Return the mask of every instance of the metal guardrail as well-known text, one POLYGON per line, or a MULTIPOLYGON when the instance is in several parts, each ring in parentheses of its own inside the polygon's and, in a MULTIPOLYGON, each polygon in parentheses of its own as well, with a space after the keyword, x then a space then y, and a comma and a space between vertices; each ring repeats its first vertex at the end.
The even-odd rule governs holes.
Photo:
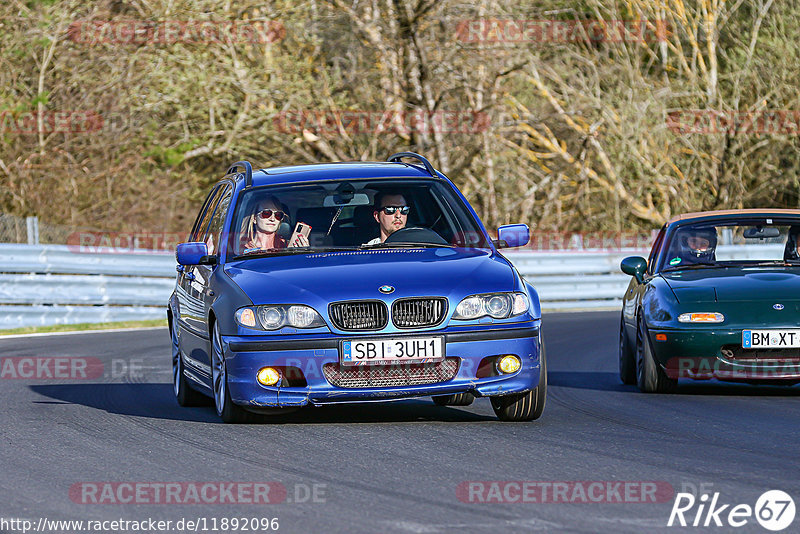
POLYGON ((61 324, 116 322, 134 320, 161 319, 165 317, 165 306, 175 282, 175 255, 169 252, 157 253, 150 251, 133 254, 80 253, 65 245, 34 246, 15 244, 0 244, 0 329, 61 324))
MULTIPOLYGON (((168 252, 161 253, 111 254, 78 252, 68 246, 58 245, 35 246, 15 244, 0 244, 0 329, 53 324, 109 322, 164 318, 166 304, 175 282, 175 256, 168 252)), ((543 310, 564 309, 617 309, 630 278, 619 271, 619 262, 624 256, 646 253, 640 250, 625 250, 612 252, 506 252, 506 256, 538 290, 543 310)))
POLYGON ((649 251, 634 249, 629 250, 564 252, 508 252, 504 254, 517 268, 526 280, 532 284, 537 290, 543 310, 596 309, 620 309, 623 296, 630 280, 629 276, 621 273, 619 265, 623 258, 634 255, 646 256, 649 251))
POLYGON ((69 246, 59 245, 33 246, 16 244, 0 244, 0 273, 48 273, 71 274, 95 274, 144 277, 175 277, 175 262, 173 253, 145 251, 127 254, 111 253, 85 253, 69 246))

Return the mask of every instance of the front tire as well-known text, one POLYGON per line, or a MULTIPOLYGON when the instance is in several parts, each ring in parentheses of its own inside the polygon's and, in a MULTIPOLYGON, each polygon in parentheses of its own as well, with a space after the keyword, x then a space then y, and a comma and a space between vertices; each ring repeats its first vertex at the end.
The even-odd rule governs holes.
POLYGON ((473 394, 469 392, 464 393, 436 396, 432 397, 434 403, 439 406, 468 406, 472 404, 475 398, 473 394))
POLYGON ((179 331, 175 319, 170 317, 168 322, 170 330, 172 346, 173 386, 173 390, 178 404, 183 407, 190 407, 208 405, 208 397, 193 389, 189 385, 188 380, 184 374, 184 364, 181 356, 179 331))
POLYGON ((619 356, 619 373, 622 383, 626 385, 633 385, 637 383, 636 364, 635 354, 631 349, 625 327, 624 316, 621 316, 620 321, 619 356))
POLYGON ((677 379, 672 379, 668 377, 655 360, 650 340, 644 320, 640 315, 637 322, 636 368, 637 384, 638 388, 643 392, 648 393, 671 393, 675 391, 677 387, 677 379))
POLYGON ((259 420, 258 416, 233 403, 228 389, 226 364, 222 347, 218 324, 215 322, 211 331, 211 351, 212 385, 214 396, 214 402, 217 413, 225 423, 239 424, 256 422, 259 420))
POLYGON ((537 387, 525 393, 490 397, 491 404, 496 415, 501 421, 529 421, 538 419, 542 415, 545 406, 547 386, 547 371, 544 344, 542 339, 540 354, 540 375, 537 387))

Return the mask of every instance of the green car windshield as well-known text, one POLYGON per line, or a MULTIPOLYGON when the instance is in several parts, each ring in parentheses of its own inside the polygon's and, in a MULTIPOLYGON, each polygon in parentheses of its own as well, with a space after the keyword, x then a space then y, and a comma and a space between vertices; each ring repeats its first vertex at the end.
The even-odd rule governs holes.
POLYGON ((778 265, 800 265, 800 219, 763 218, 753 219, 748 218, 681 225, 672 231, 660 254, 660 271, 743 265, 773 264, 778 265))

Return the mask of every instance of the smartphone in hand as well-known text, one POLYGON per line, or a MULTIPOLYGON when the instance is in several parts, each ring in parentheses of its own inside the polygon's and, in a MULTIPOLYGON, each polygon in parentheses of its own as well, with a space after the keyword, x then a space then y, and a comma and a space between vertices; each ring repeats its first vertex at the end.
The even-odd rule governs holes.
POLYGON ((298 235, 302 235, 307 238, 310 234, 312 227, 302 222, 298 222, 290 239, 288 243, 290 244, 294 243, 298 235))

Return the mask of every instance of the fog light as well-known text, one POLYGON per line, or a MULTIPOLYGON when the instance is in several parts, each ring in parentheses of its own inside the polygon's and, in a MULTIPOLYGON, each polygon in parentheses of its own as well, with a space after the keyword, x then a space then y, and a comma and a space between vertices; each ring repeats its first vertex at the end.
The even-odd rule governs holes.
POLYGON ((517 372, 521 367, 521 361, 517 356, 513 355, 506 355, 498 360, 497 367, 498 371, 504 374, 509 374, 517 372))
POLYGON ((259 370, 257 375, 257 379, 259 383, 265 386, 275 386, 280 381, 281 377, 279 371, 270 367, 266 367, 259 370))

